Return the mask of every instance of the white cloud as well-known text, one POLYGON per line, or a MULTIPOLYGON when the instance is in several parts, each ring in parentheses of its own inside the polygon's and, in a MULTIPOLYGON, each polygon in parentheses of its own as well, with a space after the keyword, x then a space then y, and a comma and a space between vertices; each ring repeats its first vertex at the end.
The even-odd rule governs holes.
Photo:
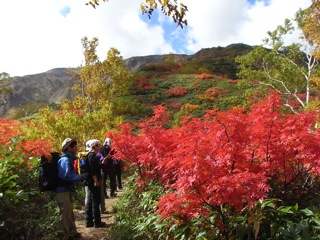
POLYGON ((114 0, 102 3, 95 9, 84 4, 89 0, 17 0, 13 1, 0 1, 0 27, 2 34, 0 41, 0 72, 6 72, 13 76, 20 76, 48 71, 53 68, 64 67, 75 67, 80 65, 83 59, 82 52, 81 40, 85 35, 89 38, 98 37, 100 44, 97 49, 100 60, 104 60, 110 47, 116 47, 124 58, 156 54, 163 54, 176 51, 180 53, 188 50, 194 52, 206 47, 225 46, 229 44, 241 42, 249 44, 260 44, 268 30, 274 30, 276 26, 283 23, 284 18, 291 18, 300 7, 304 8, 311 4, 311 0, 269 0, 267 7, 262 0, 250 5, 244 0, 188 0, 184 1, 188 6, 187 18, 189 23, 187 28, 174 30, 170 33, 165 32, 169 19, 159 16, 159 25, 149 25, 142 20, 140 8, 141 0, 114 0), (179 39, 179 46, 174 45, 174 39, 179 39))
POLYGON ((196 51, 202 48, 218 46, 226 46, 233 43, 243 43, 251 45, 257 45, 262 44, 262 40, 267 36, 267 31, 271 31, 275 30, 277 26, 283 24, 285 18, 292 19, 299 8, 306 8, 311 4, 311 0, 279 0, 259 1, 251 4, 245 0, 203 0, 199 1, 189 0, 184 1, 189 6, 188 19, 189 24, 188 31, 188 42, 186 47, 192 51, 196 51))
POLYGON ((82 1, 44 0, 18 0, 14 1, 0 1, 0 26, 3 33, 0 42, 0 72, 4 71, 8 73, 12 76, 19 76, 47 71, 53 68, 62 67, 75 67, 80 65, 83 59, 82 52, 81 40, 85 35, 90 39, 94 37, 99 37, 99 44, 97 52, 101 60, 104 60, 110 47, 116 47, 124 58, 141 55, 152 54, 162 54, 174 51, 163 37, 164 31, 160 26, 155 26, 151 27, 141 20, 141 14, 139 6, 141 0, 123 0, 111 1, 106 4, 102 4, 95 9, 93 7, 85 5, 86 0, 82 1), (68 15, 64 11, 69 8, 68 15))

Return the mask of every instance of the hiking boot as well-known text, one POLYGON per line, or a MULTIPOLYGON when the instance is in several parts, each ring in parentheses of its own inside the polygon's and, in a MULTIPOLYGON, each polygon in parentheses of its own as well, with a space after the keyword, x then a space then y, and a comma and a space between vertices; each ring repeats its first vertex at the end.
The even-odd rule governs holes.
POLYGON ((90 228, 94 226, 94 224, 92 223, 87 223, 85 226, 88 228, 90 228))
POLYGON ((104 209, 100 209, 100 211, 101 213, 106 212, 106 208, 104 209))
POLYGON ((77 232, 73 233, 70 237, 69 235, 68 240, 72 240, 76 239, 81 238, 81 234, 82 233, 77 232))
POLYGON ((100 222, 102 223, 95 224, 94 227, 95 228, 100 228, 107 227, 107 224, 104 222, 100 222))
POLYGON ((82 236, 81 233, 77 232, 72 236, 76 239, 79 238, 82 236))

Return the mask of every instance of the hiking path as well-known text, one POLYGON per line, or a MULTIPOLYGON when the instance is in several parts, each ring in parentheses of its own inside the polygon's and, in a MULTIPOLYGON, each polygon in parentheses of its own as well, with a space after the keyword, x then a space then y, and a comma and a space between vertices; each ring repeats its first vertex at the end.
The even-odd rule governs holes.
POLYGON ((111 197, 105 199, 105 203, 107 211, 105 213, 101 213, 101 220, 107 224, 107 226, 103 228, 93 228, 95 227, 87 228, 85 225, 85 217, 84 210, 74 209, 74 214, 75 214, 77 230, 81 233, 81 238, 78 239, 81 240, 106 240, 108 235, 108 231, 111 226, 115 221, 115 217, 113 212, 112 211, 112 205, 118 198, 123 192, 125 190, 118 190, 117 192, 117 196, 112 198, 109 198, 111 197))

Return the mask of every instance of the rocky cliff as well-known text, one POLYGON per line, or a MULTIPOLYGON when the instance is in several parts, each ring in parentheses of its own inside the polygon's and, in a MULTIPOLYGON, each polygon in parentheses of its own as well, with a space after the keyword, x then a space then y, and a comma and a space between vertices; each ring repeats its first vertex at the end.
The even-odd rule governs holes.
POLYGON ((2 102, 5 101, 5 104, 0 105, 0 116, 5 118, 12 108, 18 108, 25 105, 32 104, 47 104, 56 103, 64 99, 72 97, 72 93, 71 88, 73 86, 74 82, 71 76, 67 72, 67 68, 58 68, 42 73, 33 75, 29 75, 21 77, 13 77, 6 88, 10 89, 9 93, 0 95, 2 102))

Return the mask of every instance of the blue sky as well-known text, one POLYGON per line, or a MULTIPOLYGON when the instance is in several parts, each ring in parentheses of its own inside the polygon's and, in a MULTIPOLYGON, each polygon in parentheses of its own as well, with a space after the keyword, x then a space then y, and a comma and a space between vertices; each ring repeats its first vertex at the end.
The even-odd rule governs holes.
POLYGON ((100 43, 97 50, 101 62, 105 59, 108 51, 112 47, 117 48, 125 59, 130 57, 173 53, 192 54, 202 49, 221 46, 223 47, 233 43, 243 43, 251 45, 259 45, 266 36, 266 32, 282 24, 285 18, 293 18, 295 13, 300 8, 306 8, 311 4, 311 0, 198 0, 183 0, 182 2, 188 6, 189 11, 187 12, 188 26, 182 29, 176 26, 171 19, 158 12, 154 12, 151 20, 141 13, 139 6, 143 0, 110 0, 106 3, 102 3, 96 9, 85 5, 87 0, 17 0, 13 1, 0 1, 0 25, 2 33, 0 40, 0 72, 6 72, 13 76, 21 76, 40 73, 59 67, 76 67, 83 64, 83 58, 81 40, 85 36, 89 38, 97 37, 100 43))
POLYGON ((183 28, 180 27, 169 18, 168 18, 164 21, 159 21, 159 18, 164 16, 160 16, 161 12, 157 11, 154 11, 154 12, 151 18, 150 18, 145 14, 141 16, 141 19, 150 26, 156 27, 160 25, 164 30, 163 35, 166 40, 172 47, 174 53, 190 54, 194 53, 193 52, 186 49, 185 44, 186 32, 187 34, 186 28, 188 28, 188 25, 183 28))

